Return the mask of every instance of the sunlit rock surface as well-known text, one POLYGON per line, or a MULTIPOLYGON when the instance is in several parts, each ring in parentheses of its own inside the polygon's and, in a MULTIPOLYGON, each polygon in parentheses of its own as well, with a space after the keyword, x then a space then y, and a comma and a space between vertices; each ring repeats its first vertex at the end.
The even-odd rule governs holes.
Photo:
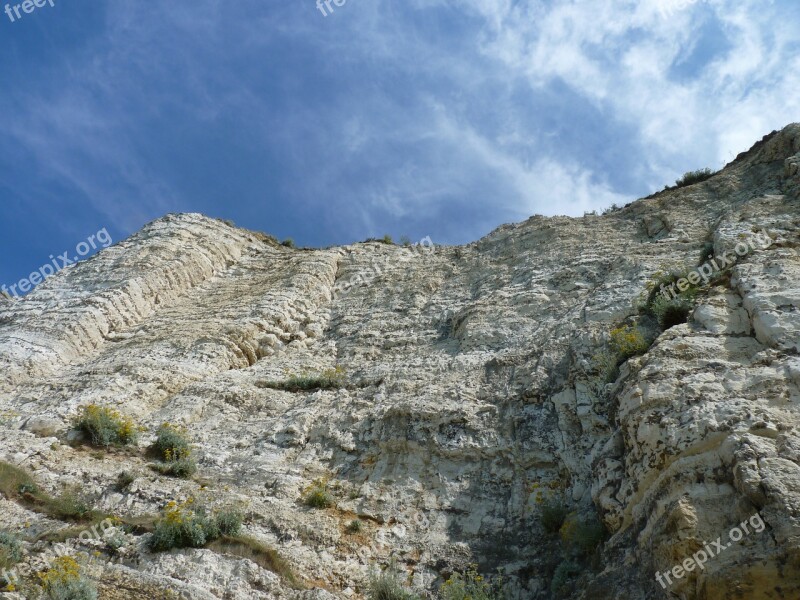
MULTIPOLYGON (((511 598, 551 599, 551 578, 566 554, 559 536, 544 531, 536 490, 562 489, 570 511, 602 520, 608 539, 577 577, 575 599, 798 599, 800 591, 800 124, 765 139, 708 181, 661 193, 601 216, 532 218, 462 247, 403 247, 372 242, 322 250, 287 249, 270 238, 195 214, 166 216, 86 262, 67 268, 18 303, 0 302, 0 459, 29 471, 50 494, 75 483, 104 511, 129 518, 156 514, 168 501, 194 498, 208 506, 236 505, 245 508, 245 533, 280 552, 298 577, 295 585, 248 559, 209 549, 149 553, 146 531, 131 532, 113 565, 101 541, 70 539, 66 546, 94 557, 87 570, 98 582, 101 598, 362 598, 372 568, 395 562, 418 593, 437 590, 446 576, 475 562, 487 573, 503 566, 511 598), (592 358, 606 346, 609 331, 634 315, 648 280, 664 266, 695 266, 707 241, 719 257, 758 232, 766 232, 771 244, 740 259, 724 281, 701 296, 689 322, 664 331, 647 353, 622 365, 619 379, 604 387, 593 380, 592 358), (71 422, 81 407, 92 403, 116 408, 144 428, 138 450, 101 453, 74 441, 71 422), (146 449, 162 421, 186 425, 200 466, 195 480, 170 479, 152 471, 146 449), (757 512, 766 528, 748 535, 665 589, 654 579, 757 512), (345 386, 332 390, 282 391, 274 383, 338 366, 345 372, 345 386), (336 506, 316 511, 301 501, 311 484, 326 481, 336 506), (123 469, 137 476, 124 493, 114 483, 123 469), (346 531, 353 518, 364 523, 358 535, 346 531)), ((0 497, 0 526, 25 536, 28 562, 51 547, 35 537, 68 526, 0 497)))

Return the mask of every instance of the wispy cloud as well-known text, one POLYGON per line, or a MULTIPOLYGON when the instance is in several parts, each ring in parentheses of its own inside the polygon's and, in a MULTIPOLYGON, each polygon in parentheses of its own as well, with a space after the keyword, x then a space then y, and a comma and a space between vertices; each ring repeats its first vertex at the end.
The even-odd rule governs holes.
MULTIPOLYGON (((718 167, 767 132, 799 118, 800 110, 800 8, 789 0, 711 0, 663 15, 658 0, 379 0, 351 1, 324 19, 311 1, 283 5, 244 0, 236 4, 199 0, 191 5, 111 3, 90 24, 66 4, 38 24, 50 45, 23 66, 0 65, 0 75, 13 92, 0 99, 0 163, 12 164, 17 151, 33 158, 31 163, 17 169, 7 188, 37 190, 28 202, 47 202, 47 185, 69 191, 70 208, 90 207, 111 219, 124 233, 169 210, 197 210, 227 216, 246 226, 292 235, 305 243, 341 242, 385 232, 438 236, 437 241, 469 241, 502 223, 538 213, 578 215, 651 192, 690 168, 718 167)), ((22 25, 2 32, 7 37, 23 32, 22 25)))

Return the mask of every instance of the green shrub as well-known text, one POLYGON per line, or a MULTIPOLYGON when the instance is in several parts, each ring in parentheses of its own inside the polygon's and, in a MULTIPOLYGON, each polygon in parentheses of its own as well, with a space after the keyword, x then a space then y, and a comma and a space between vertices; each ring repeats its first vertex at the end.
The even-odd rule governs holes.
POLYGON ((151 466, 162 475, 178 478, 187 479, 192 477, 197 471, 197 466, 195 462, 191 457, 187 457, 172 461, 163 463, 158 463, 151 466))
POLYGON ((606 531, 603 525, 595 515, 581 518, 573 514, 568 516, 560 528, 559 533, 564 546, 583 556, 592 554, 603 541, 606 536, 606 531))
MULTIPOLYGON (((664 295, 664 292, 681 279, 685 279, 689 272, 687 269, 673 269, 656 272, 646 284, 646 294, 644 300, 639 307, 641 312, 645 314, 651 314, 651 308, 656 299, 664 295)), ((692 286, 691 293, 694 293, 694 286, 692 286)))
POLYGON ((658 321, 661 328, 666 330, 674 326, 686 323, 691 312, 694 307, 694 303, 690 298, 680 295, 671 299, 659 294, 649 309, 658 321))
POLYGON ((326 485, 322 484, 315 484, 306 495, 304 499, 304 504, 312 508, 321 509, 328 508, 334 505, 334 499, 328 490, 326 485))
POLYGON ((96 446, 125 445, 136 444, 138 437, 138 431, 131 419, 123 416, 117 411, 113 409, 92 404, 84 407, 75 422, 75 427, 88 436, 91 443, 96 446))
POLYGON ((93 583, 84 577, 78 564, 72 557, 63 556, 56 559, 50 569, 43 573, 39 574, 42 589, 47 600, 97 600, 97 591, 93 583))
POLYGON ((394 243, 392 236, 391 236, 387 234, 383 236, 383 237, 380 241, 385 244, 389 245, 393 245, 394 243))
POLYGON ((368 598, 371 600, 420 600, 418 596, 403 586, 399 575, 392 565, 387 570, 377 576, 373 576, 370 581, 368 598))
POLYGON ((269 388, 292 392, 338 389, 345 387, 346 381, 346 374, 342 366, 337 367, 325 370, 319 373, 305 373, 301 375, 292 375, 287 380, 279 382, 269 382, 264 386, 269 388))
POLYGON ((240 532, 243 521, 243 516, 240 512, 230 509, 224 509, 216 514, 215 521, 221 535, 228 536, 237 536, 240 532))
POLYGON ((192 456, 192 452, 187 433, 185 429, 168 423, 164 423, 157 429, 157 438, 153 447, 155 451, 164 462, 153 466, 160 474, 181 478, 188 478, 194 475, 198 469, 192 456))
MULTIPOLYGON (((0 571, 11 567, 22 560, 22 548, 18 537, 14 534, 4 530, 0 530, 0 571)), ((0 578, 0 588, 10 583, 0 578)))
POLYGON ((705 181, 712 177, 715 173, 708 168, 686 172, 681 178, 676 181, 676 187, 684 187, 705 181))
POLYGON ((174 548, 201 547, 223 536, 237 536, 241 529, 243 517, 239 512, 231 509, 224 509, 210 516, 204 507, 196 505, 191 499, 182 504, 171 502, 166 506, 161 516, 156 522, 150 542, 150 546, 153 551, 164 551, 174 548))
POLYGON ((540 519, 545 531, 551 534, 557 533, 560 529, 569 512, 567 508, 564 504, 564 500, 562 496, 558 495, 554 495, 543 500, 540 507, 540 519))
POLYGON ((496 579, 493 586, 477 572, 477 565, 472 565, 463 573, 453 573, 440 588, 440 594, 443 600, 499 600, 504 597, 503 590, 503 582, 501 578, 496 579))
POLYGON ((573 583, 582 570, 578 563, 571 561, 564 561, 558 565, 554 573, 551 583, 550 589, 554 597, 559 598, 566 598, 573 592, 573 583))
POLYGON ((153 551, 165 551, 173 548, 202 547, 208 540, 208 531, 213 529, 213 525, 202 511, 198 511, 193 505, 192 500, 182 504, 171 502, 165 508, 162 515, 156 522, 150 542, 150 546, 153 551))
POLYGON ((292 238, 288 238, 281 242, 282 246, 290 248, 295 248, 296 246, 294 241, 292 238))
POLYGON ((183 456, 190 454, 191 450, 187 432, 184 428, 168 423, 162 423, 157 430, 157 438, 154 445, 162 460, 169 461, 177 460, 183 456))
POLYGON ((128 471, 122 471, 118 476, 116 482, 116 486, 119 491, 123 491, 129 487, 135 480, 136 476, 128 471))
POLYGON ((714 245, 713 241, 706 241, 701 250, 697 265, 698 267, 704 264, 712 258, 714 254, 714 245))

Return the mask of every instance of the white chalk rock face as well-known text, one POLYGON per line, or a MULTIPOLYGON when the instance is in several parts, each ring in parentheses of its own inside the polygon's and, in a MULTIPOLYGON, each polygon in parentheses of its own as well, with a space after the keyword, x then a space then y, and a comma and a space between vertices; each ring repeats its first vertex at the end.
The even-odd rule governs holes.
MULTIPOLYGON (((424 244, 410 248, 374 242, 321 250, 285 248, 269 237, 196 214, 166 215, 125 241, 50 278, 21 302, 0 302, 0 468, 11 477, 10 465, 29 474, 38 492, 55 496, 70 485, 119 525, 98 540, 35 500, 31 492, 0 481, 0 527, 24 538, 24 565, 32 565, 59 546, 77 557, 103 598, 364 599, 373 570, 392 564, 415 594, 435 593, 448 577, 474 563, 487 575, 503 567, 509 599, 800 598, 800 200, 796 161, 800 147, 800 124, 769 136, 706 182, 665 191, 601 216, 543 218, 501 227, 476 243, 458 247, 424 244), (687 322, 660 331, 647 351, 600 372, 611 331, 637 319, 644 328, 656 325, 639 307, 650 280, 665 267, 694 268, 710 243, 715 257, 734 257, 697 296, 687 322), (154 518, 171 502, 214 510, 234 506, 244 517, 241 535, 158 553, 150 545, 154 518), (75 417, 89 404, 116 409, 142 430, 134 447, 95 449, 73 428, 75 417), (164 421, 187 428, 198 473, 185 480, 164 475, 149 447, 164 421), (559 533, 547 517, 556 502, 569 514, 559 533), (325 501, 313 508, 306 500, 316 490, 325 501), (602 534, 586 550, 589 531, 602 534), (572 571, 565 587, 557 579, 572 571)), ((37 578, 21 576, 18 588, 32 594, 37 578)))

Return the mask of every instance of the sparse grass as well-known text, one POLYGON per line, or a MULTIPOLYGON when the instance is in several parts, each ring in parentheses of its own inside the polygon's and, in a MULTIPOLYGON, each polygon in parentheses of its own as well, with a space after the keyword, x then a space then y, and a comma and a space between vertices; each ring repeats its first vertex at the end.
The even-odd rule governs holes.
POLYGON ((38 575, 44 596, 48 600, 97 600, 97 590, 92 582, 82 575, 80 565, 72 558, 68 556, 62 556, 54 560, 50 569, 38 575))
POLYGON ((65 489, 60 495, 52 499, 48 502, 50 515, 61 520, 66 520, 77 521, 86 520, 99 515, 92 508, 91 504, 78 487, 74 486, 65 489))
POLYGON ((716 173, 707 168, 698 170, 686 172, 681 178, 676 181, 676 188, 684 187, 705 181, 712 177, 716 173))
POLYGON ((358 519, 354 519, 345 527, 345 532, 352 535, 357 534, 363 531, 363 523, 358 519))
POLYGON ((346 386, 346 374, 342 366, 338 366, 331 369, 327 369, 319 373, 305 373, 301 375, 291 375, 286 381, 271 382, 267 382, 264 387, 286 391, 295 393, 305 391, 340 389, 346 386))
POLYGON ((83 408, 75 421, 75 428, 83 432, 88 438, 92 445, 102 447, 117 445, 123 446, 136 444, 138 437, 138 431, 133 421, 129 418, 122 415, 113 409, 92 404, 83 408))
POLYGON ((618 358, 615 354, 607 351, 601 351, 592 356, 592 364, 593 368, 596 372, 596 376, 594 377, 592 382, 598 393, 607 383, 613 383, 619 375, 618 358))
POLYGON ((610 206, 603 210, 602 211, 602 215, 606 215, 611 214, 619 210, 620 210, 620 208, 616 203, 612 203, 610 206))
POLYGON ((9 499, 14 500, 32 510, 59 520, 85 522, 105 518, 105 514, 93 509, 87 498, 81 494, 76 487, 66 488, 58 497, 53 497, 42 491, 25 471, 7 463, 0 462, 0 492, 9 499))
POLYGON ((227 554, 251 560, 260 566, 280 576, 293 587, 298 587, 297 579, 288 562, 274 549, 265 545, 254 538, 243 536, 224 536, 208 544, 207 548, 221 554, 227 554))
POLYGON ((714 242, 710 240, 705 242, 699 256, 697 264, 698 267, 702 265, 712 258, 714 257, 714 242))
POLYGON ((304 504, 309 507, 317 509, 323 509, 328 508, 334 505, 334 500, 326 485, 319 483, 313 486, 304 497, 304 504))

